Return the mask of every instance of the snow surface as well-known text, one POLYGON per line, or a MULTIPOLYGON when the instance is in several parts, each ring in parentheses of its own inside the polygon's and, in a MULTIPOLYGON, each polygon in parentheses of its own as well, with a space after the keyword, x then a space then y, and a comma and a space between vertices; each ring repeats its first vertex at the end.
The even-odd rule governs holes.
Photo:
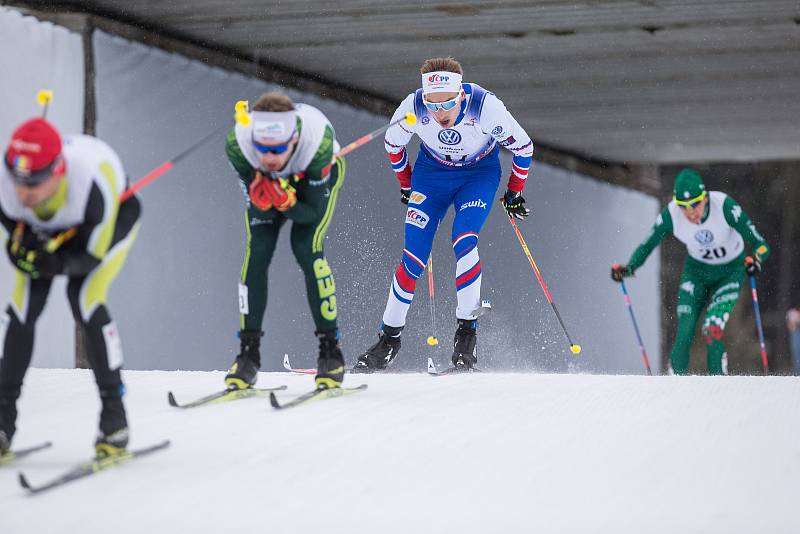
MULTIPOLYGON (((666 377, 506 374, 479 374, 433 378, 423 374, 347 375, 348 384, 369 383, 368 391, 283 412, 274 411, 264 397, 181 411, 166 405, 168 389, 183 403, 221 387, 222 372, 128 371, 125 375, 133 448, 170 438, 173 444, 168 450, 38 496, 27 496, 17 483, 17 471, 24 471, 33 484, 41 484, 90 454, 99 406, 91 373, 83 370, 30 370, 21 402, 16 448, 52 439, 55 447, 0 469, 0 534, 59 533, 261 532, 266 533, 407 533, 568 532, 705 533, 800 532, 800 512, 796 507, 800 477, 799 379, 788 377, 666 377)), ((290 388, 278 396, 285 400, 312 387, 311 377, 267 372, 258 379, 261 386, 287 384, 290 388)))

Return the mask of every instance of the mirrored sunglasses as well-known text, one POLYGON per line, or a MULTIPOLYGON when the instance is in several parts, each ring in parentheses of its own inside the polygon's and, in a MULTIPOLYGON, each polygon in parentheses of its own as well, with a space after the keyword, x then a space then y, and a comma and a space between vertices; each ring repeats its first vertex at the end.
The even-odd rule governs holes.
POLYGON ((423 96, 423 102, 427 109, 434 112, 440 110, 448 111, 454 108, 459 102, 460 93, 453 98, 449 100, 442 102, 436 103, 427 101, 423 96))
POLYGON ((282 154, 286 152, 289 148, 289 143, 281 145, 263 145, 253 141, 254 148, 259 152, 263 154, 271 153, 272 154, 282 154))
POLYGON ((706 196, 705 191, 699 196, 694 198, 687 201, 683 201, 676 198, 674 198, 675 203, 682 209, 693 209, 697 207, 703 200, 706 196))

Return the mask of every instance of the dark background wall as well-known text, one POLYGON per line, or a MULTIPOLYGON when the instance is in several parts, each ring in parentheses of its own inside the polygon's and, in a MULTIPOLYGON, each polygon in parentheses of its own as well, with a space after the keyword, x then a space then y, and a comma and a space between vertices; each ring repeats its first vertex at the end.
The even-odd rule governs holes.
MULTIPOLYGON (((702 174, 708 189, 723 191, 736 199, 771 246, 772 252, 757 283, 767 351, 773 372, 789 373, 791 364, 785 325, 785 313, 789 307, 800 305, 800 248, 796 245, 800 237, 800 217, 797 212, 800 205, 800 162, 775 162, 748 164, 710 164, 690 165, 702 174)), ((730 368, 731 373, 761 373, 761 359, 749 283, 747 279, 725 333, 730 368)), ((662 244, 663 354, 667 359, 675 336, 675 312, 678 282, 686 253, 684 248, 675 238, 668 238, 662 244)), ((684 165, 670 165, 661 168, 662 188, 661 200, 665 204, 671 197, 674 177, 684 165)), ((691 371, 706 372, 705 345, 697 335, 691 356, 691 371)), ((698 320, 698 332, 702 322, 698 320)))

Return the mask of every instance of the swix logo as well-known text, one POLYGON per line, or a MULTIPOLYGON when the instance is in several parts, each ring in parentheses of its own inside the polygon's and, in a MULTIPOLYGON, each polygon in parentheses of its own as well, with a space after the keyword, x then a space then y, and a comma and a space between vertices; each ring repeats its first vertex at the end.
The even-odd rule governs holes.
POLYGON ((10 143, 11 147, 18 151, 23 151, 37 153, 41 152, 41 145, 37 143, 30 143, 19 139, 15 139, 10 143))
POLYGON ((416 226, 422 229, 426 227, 429 221, 429 216, 424 212, 415 208, 409 208, 407 212, 406 223, 416 226))
POLYGON ((439 132, 438 137, 441 142, 448 145, 453 145, 457 144, 461 142, 461 136, 459 132, 453 129, 444 129, 439 132))
POLYGON ((448 81, 450 77, 446 76, 443 76, 439 74, 434 74, 428 77, 428 82, 431 83, 444 83, 448 81))
POLYGON ((476 208, 485 209, 487 205, 483 200, 478 199, 471 201, 467 202, 461 205, 459 211, 463 211, 464 209, 471 208, 476 208))

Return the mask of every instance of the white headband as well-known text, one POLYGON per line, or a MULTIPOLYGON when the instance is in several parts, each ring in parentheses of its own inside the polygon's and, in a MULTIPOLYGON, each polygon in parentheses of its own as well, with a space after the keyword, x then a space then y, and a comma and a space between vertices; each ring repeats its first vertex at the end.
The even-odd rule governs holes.
POLYGON ((259 144, 270 145, 287 143, 295 132, 296 122, 295 110, 282 112, 272 112, 254 111, 251 115, 253 122, 252 136, 254 141, 259 144))
POLYGON ((457 92, 461 90, 462 75, 455 73, 444 71, 436 71, 422 74, 422 88, 424 94, 439 92, 457 92))

